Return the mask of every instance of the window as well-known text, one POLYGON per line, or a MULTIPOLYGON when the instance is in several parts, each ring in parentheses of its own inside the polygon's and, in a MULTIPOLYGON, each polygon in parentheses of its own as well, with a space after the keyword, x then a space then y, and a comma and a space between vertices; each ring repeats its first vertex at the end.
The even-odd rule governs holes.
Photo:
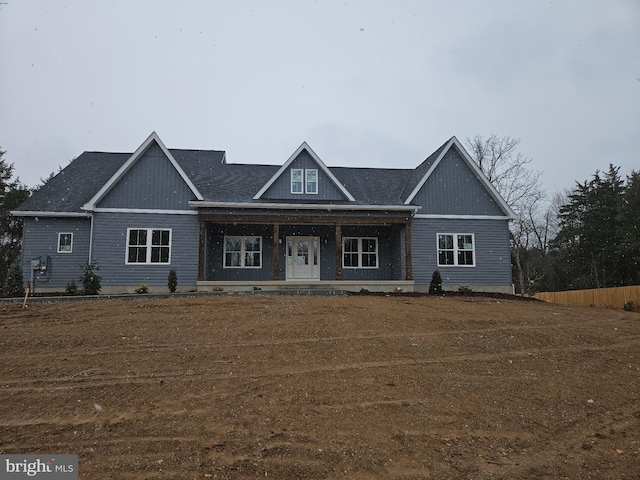
POLYGON ((291 169, 291 193, 300 194, 304 193, 303 186, 303 169, 291 169))
POLYGON ((261 237, 245 236, 226 236, 224 243, 224 268, 261 268, 261 246, 262 244, 261 237))
POLYGON ((72 251, 73 237, 73 233, 59 233, 58 240, 58 246, 57 253, 71 253, 72 251))
POLYGON ((343 239, 343 267, 348 268, 378 268, 378 243, 377 238, 347 238, 343 239))
POLYGON ((318 190, 317 169, 308 169, 305 171, 306 177, 306 194, 317 194, 318 190))
POLYGON ((474 243, 474 234, 437 234, 438 262, 438 266, 475 266, 474 243))
POLYGON ((166 264, 170 263, 170 255, 171 233, 171 229, 128 229, 127 240, 127 264, 166 264))
POLYGON ((318 194, 318 173, 317 169, 291 169, 291 193, 296 194, 318 194))

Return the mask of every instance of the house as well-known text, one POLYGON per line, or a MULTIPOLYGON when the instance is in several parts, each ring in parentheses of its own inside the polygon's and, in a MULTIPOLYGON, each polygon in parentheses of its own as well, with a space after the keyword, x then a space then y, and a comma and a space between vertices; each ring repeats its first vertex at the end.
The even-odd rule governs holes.
POLYGON ((154 131, 134 153, 84 152, 11 213, 24 219, 22 268, 26 278, 32 277, 38 290, 62 291, 71 280, 78 282, 84 263, 98 262, 103 293, 130 292, 142 282, 153 291, 166 291, 169 270, 177 270, 180 291, 208 291, 269 290, 318 285, 356 291, 365 288, 371 291, 427 291, 434 270, 440 271, 445 289, 455 290, 462 283, 477 291, 513 292, 508 224, 514 214, 454 136, 413 169, 328 167, 305 142, 281 165, 229 164, 223 151, 168 149, 154 131))

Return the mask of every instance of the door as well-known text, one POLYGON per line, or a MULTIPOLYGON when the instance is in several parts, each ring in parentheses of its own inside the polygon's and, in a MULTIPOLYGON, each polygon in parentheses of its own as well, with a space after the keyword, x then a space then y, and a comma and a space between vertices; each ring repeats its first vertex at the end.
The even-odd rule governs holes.
POLYGON ((287 260, 287 280, 320 280, 320 258, 319 237, 287 237, 287 260))

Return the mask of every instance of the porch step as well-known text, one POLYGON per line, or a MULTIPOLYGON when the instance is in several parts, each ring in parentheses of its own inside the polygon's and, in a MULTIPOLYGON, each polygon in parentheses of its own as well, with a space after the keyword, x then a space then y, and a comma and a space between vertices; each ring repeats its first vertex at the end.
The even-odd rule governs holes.
POLYGON ((276 290, 272 293, 276 293, 290 295, 307 295, 330 296, 344 296, 348 293, 345 289, 337 288, 327 285, 278 285, 276 290))

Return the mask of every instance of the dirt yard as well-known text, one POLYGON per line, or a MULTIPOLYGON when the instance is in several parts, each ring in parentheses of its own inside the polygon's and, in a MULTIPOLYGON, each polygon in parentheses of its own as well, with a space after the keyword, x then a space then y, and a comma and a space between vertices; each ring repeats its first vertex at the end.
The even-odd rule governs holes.
POLYGON ((441 298, 394 296, 315 297, 263 296, 91 302, 0 306, 0 454, 33 453, 79 454, 80 479, 243 479, 247 478, 308 479, 637 479, 640 475, 640 314, 620 311, 572 308, 542 303, 478 297, 441 298))

